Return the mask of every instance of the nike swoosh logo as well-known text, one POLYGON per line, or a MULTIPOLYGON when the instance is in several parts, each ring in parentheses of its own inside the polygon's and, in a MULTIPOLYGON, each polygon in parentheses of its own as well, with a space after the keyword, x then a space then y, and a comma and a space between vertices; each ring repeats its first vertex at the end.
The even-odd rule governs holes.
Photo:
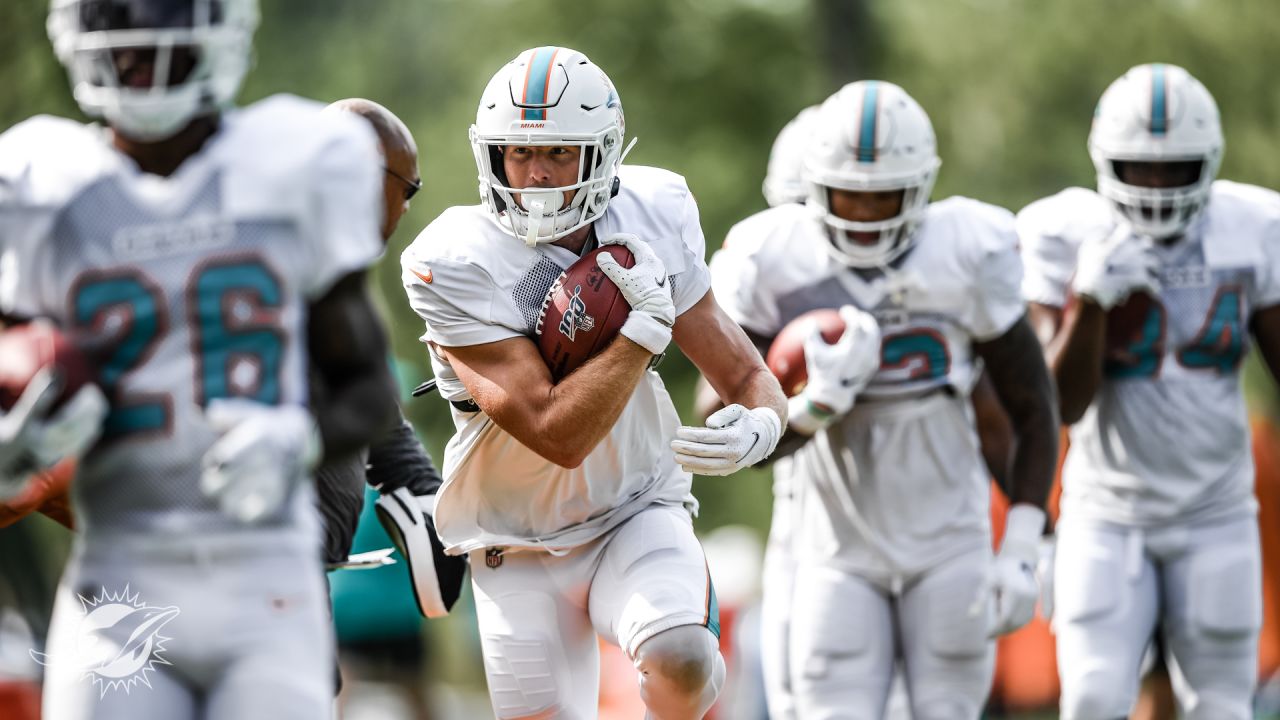
POLYGON ((845 388, 850 387, 855 384, 855 379, 851 378, 840 379, 840 385, 845 388))
POLYGON ((433 272, 429 269, 424 273, 419 272, 416 270, 411 270, 412 273, 426 283, 430 285, 433 281, 433 272))
POLYGON ((665 287, 667 281, 667 277, 665 276, 658 280, 657 281, 657 286, 660 287, 665 287))
POLYGON ((582 110, 590 112, 600 107, 600 103, 592 106, 589 106, 585 104, 581 104, 580 106, 582 110))
POLYGON ((758 432, 753 432, 753 443, 749 446, 747 450, 736 462, 740 462, 747 457, 758 443, 760 436, 758 432))

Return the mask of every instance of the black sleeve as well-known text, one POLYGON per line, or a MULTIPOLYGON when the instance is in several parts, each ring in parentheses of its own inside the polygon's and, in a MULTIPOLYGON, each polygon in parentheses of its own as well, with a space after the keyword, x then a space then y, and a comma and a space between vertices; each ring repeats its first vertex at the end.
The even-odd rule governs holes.
POLYGON ((362 452, 325 463, 317 469, 315 477, 318 506, 323 521, 324 537, 324 559, 327 564, 347 560, 363 507, 365 460, 362 452))
POLYGON ((442 478, 408 422, 401 413, 397 424, 370 447, 366 472, 366 481, 384 494, 405 486, 415 495, 427 495, 436 493, 442 484, 442 478))

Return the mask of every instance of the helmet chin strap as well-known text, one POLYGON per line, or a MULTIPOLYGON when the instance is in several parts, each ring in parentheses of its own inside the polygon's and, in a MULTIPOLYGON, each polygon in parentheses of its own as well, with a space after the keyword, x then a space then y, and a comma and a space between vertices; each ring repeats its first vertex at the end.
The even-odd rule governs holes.
POLYGON ((529 217, 525 238, 525 242, 528 247, 534 247, 537 243, 540 228, 548 206, 558 199, 559 191, 527 191, 522 192, 522 203, 525 207, 529 217))

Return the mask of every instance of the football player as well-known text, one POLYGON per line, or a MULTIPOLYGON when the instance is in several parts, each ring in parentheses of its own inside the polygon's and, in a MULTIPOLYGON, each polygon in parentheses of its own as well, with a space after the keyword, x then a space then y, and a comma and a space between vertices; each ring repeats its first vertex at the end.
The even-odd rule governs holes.
POLYGON ((796 449, 784 468, 796 497, 794 553, 798 567, 791 599, 790 674, 796 717, 882 717, 896 664, 902 663, 914 718, 978 718, 990 686, 994 652, 991 638, 1027 623, 1034 613, 1036 586, 1033 571, 1057 449, 1053 390, 1019 291, 1021 268, 1011 213, 964 197, 928 202, 939 163, 930 120, 917 103, 895 84, 868 80, 846 86, 821 105, 803 166, 809 201, 769 209, 737 224, 711 262, 714 293, 730 315, 764 348, 795 318, 817 308, 839 308, 846 327, 838 343, 826 344, 815 327, 804 344, 808 383, 790 402, 791 430, 781 450, 796 449), (983 364, 1017 432, 1006 536, 998 554, 992 558, 988 510, 989 486, 968 396, 983 364))
MULTIPOLYGON (((378 255, 380 159, 368 124, 300 99, 279 95, 238 111, 229 107, 250 62, 258 11, 255 0, 53 0, 48 29, 82 110, 105 121, 105 128, 44 116, 23 122, 0 137, 0 310, 6 318, 51 317, 96 359, 99 383, 110 401, 98 444, 83 456, 72 492, 79 533, 55 603, 44 697, 47 718, 314 718, 328 716, 332 699, 332 635, 319 562, 320 536, 308 475, 319 459, 351 453, 391 426, 395 402, 381 326, 364 289, 363 271, 378 255), (105 627, 85 614, 106 595, 148 606, 105 627)), ((60 423, 52 441, 44 414, 36 412, 0 455, 19 459, 0 468, 8 476, 54 461, 43 452, 58 444, 72 457, 83 448, 60 423)), ((32 383, 26 390, 43 402, 46 383, 32 383)))
POLYGON ((1073 187, 1027 206, 1017 218, 1026 266, 1025 294, 1061 393, 1061 419, 1071 426, 1051 598, 1065 718, 1097 720, 1128 716, 1138 692, 1141 657, 1159 628, 1182 714, 1192 718, 1249 718, 1256 676, 1257 638, 1261 621, 1260 554, 1249 438, 1239 372, 1251 335, 1273 375, 1280 361, 1280 196, 1268 190, 1215 179, 1224 150, 1218 108, 1207 89, 1180 66, 1150 63, 1129 70, 1103 93, 1094 117, 1088 146, 1097 171, 1097 191, 1073 187))
POLYGON ((596 717, 598 679, 596 633, 623 649, 639 671, 641 696, 655 719, 701 718, 713 702, 726 672, 717 647, 718 613, 703 554, 692 530, 691 472, 724 475, 769 456, 781 434, 787 413, 781 390, 744 334, 723 314, 710 293, 698 209, 682 177, 656 168, 623 165, 624 119, 618 93, 604 72, 581 53, 567 48, 541 47, 524 51, 494 75, 481 98, 471 136, 482 204, 449 209, 427 227, 403 255, 404 280, 411 304, 426 322, 426 340, 441 392, 452 404, 457 433, 447 446, 435 522, 451 554, 470 553, 480 632, 491 699, 498 718, 596 717), (619 334, 603 351, 556 384, 531 338, 544 298, 561 271, 600 244, 623 244, 636 260, 629 270, 600 254, 599 267, 617 286, 632 309, 619 334), (700 427, 683 427, 653 365, 673 339, 730 404, 700 427))

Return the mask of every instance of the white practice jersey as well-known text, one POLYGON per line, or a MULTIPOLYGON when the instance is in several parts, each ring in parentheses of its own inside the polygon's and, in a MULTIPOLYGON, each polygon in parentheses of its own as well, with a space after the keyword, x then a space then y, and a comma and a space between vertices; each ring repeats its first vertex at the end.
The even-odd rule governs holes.
MULTIPOLYGON (((1162 291, 1145 318, 1132 319, 1133 337, 1109 339, 1103 381, 1085 416, 1070 429, 1071 445, 1064 470, 1064 512, 1126 524, 1153 525, 1174 521, 1208 520, 1255 512, 1253 470, 1245 405, 1240 385, 1240 364, 1250 345, 1248 329, 1253 311, 1280 303, 1280 195, 1260 188, 1219 180, 1213 184, 1209 202, 1183 238, 1168 247, 1158 247, 1162 291)), ((1109 202, 1092 190, 1072 188, 1026 206, 1017 219, 1027 271, 1024 288, 1028 300, 1060 309, 1066 305, 1080 243, 1107 237, 1117 223, 1109 202)))
POLYGON ((845 547, 837 561, 858 570, 881 568, 893 572, 916 568, 968 548, 958 534, 979 545, 988 535, 988 486, 967 397, 980 371, 971 345, 1003 335, 1025 313, 1020 291, 1021 266, 1010 212, 959 196, 931 204, 917 229, 914 248, 885 275, 879 272, 861 274, 833 258, 827 250, 827 228, 808 206, 784 205, 756 214, 735 226, 711 262, 714 295, 731 318, 756 335, 771 339, 797 317, 815 309, 852 305, 875 315, 882 332, 881 367, 859 398, 854 411, 795 453, 790 463, 774 465, 780 482, 795 489, 817 486, 831 524, 825 544, 845 547), (936 453, 914 456, 910 467, 859 469, 845 457, 850 447, 868 447, 883 452, 882 438, 865 438, 867 423, 898 426, 903 409, 925 404, 922 395, 952 395, 962 406, 934 413, 935 419, 955 418, 955 429, 928 428, 933 443, 918 435, 902 438, 901 448, 931 443, 936 453), (947 512, 923 511, 936 505, 947 512))
POLYGON ((306 309, 341 277, 368 265, 382 252, 379 240, 381 175, 376 142, 366 123, 340 114, 322 114, 318 104, 287 96, 278 96, 224 115, 220 129, 169 178, 147 175, 111 145, 104 129, 41 115, 0 134, 0 313, 11 317, 51 317, 90 355, 111 405, 101 442, 82 462, 74 489, 78 524, 83 528, 136 532, 175 532, 227 528, 235 525, 199 489, 202 457, 216 438, 203 413, 211 399, 241 397, 272 404, 307 404, 306 309))
MULTIPOLYGON (((436 526, 452 553, 492 546, 563 548, 587 543, 653 502, 692 503, 690 475, 678 467, 669 446, 680 420, 657 372, 646 372, 612 430, 578 468, 566 469, 534 453, 481 412, 454 411, 456 434, 447 445, 443 466, 444 480, 436 510, 436 526)), ((518 337, 531 338, 546 294, 561 272, 580 256, 552 244, 530 248, 504 230, 481 205, 449 208, 426 228, 402 255, 403 279, 411 305, 426 323, 425 341, 447 347, 463 347, 518 337)), ((707 293, 710 283, 697 207, 682 177, 660 169, 626 165, 620 170, 621 189, 593 228, 597 239, 626 231, 649 243, 670 274, 677 315, 686 311, 707 293)), ((469 401, 470 395, 446 361, 433 347, 430 354, 440 393, 449 401, 469 401)))

